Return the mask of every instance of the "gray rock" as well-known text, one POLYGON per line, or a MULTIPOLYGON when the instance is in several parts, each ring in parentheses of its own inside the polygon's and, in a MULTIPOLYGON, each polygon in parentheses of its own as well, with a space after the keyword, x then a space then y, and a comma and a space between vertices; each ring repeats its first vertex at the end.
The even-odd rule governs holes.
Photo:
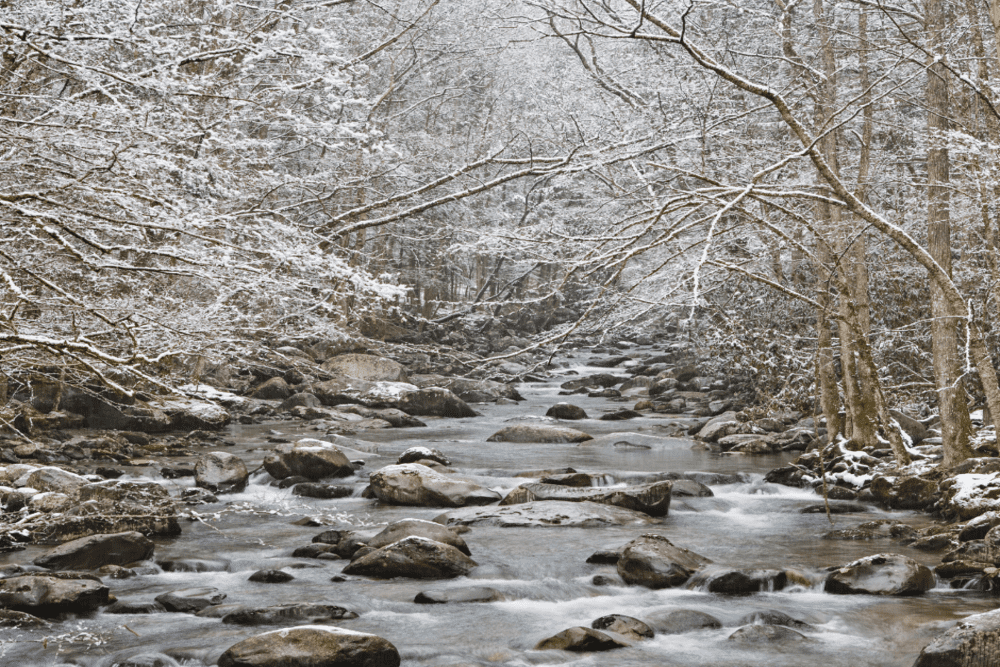
POLYGON ((391 524, 367 541, 367 546, 377 549, 387 546, 407 537, 421 537, 452 546, 467 555, 471 555, 468 545, 455 529, 434 522, 417 519, 405 519, 391 524))
POLYGON ((545 416, 566 420, 574 420, 587 419, 588 417, 586 412, 578 406, 563 402, 554 405, 547 410, 545 416))
POLYGON ((716 629, 722 627, 722 623, 716 618, 706 613, 693 610, 673 610, 665 612, 659 612, 647 616, 645 622, 659 634, 680 634, 705 629, 716 629))
POLYGON ((593 439, 590 435, 578 430, 562 427, 535 425, 517 425, 505 427, 488 438, 487 442, 539 443, 576 443, 583 442, 593 439))
POLYGON ((701 439, 710 442, 715 442, 720 438, 737 432, 739 425, 735 412, 729 411, 712 418, 707 424, 705 424, 696 436, 701 439))
POLYGON ((341 449, 329 442, 312 439, 304 439, 294 443, 283 443, 278 445, 274 453, 266 457, 263 462, 265 470, 274 478, 281 479, 292 476, 301 476, 313 481, 329 477, 345 477, 354 474, 354 467, 341 449))
POLYGON ((345 375, 349 377, 372 382, 384 381, 395 382, 406 382, 407 378, 404 367, 399 363, 389 359, 365 354, 342 354, 329 359, 322 364, 322 368, 332 373, 345 375))
POLYGON ((641 620, 628 616, 617 614, 612 614, 594 620, 591 625, 593 629, 612 632, 633 640, 640 640, 653 638, 655 634, 653 629, 641 620))
POLYGON ((653 534, 646 534, 627 544, 617 564, 618 573, 627 584, 643 586, 656 589, 683 585, 696 571, 713 561, 685 549, 675 546, 664 536, 653 534))
POLYGON ((781 570, 749 570, 727 569, 713 569, 696 573, 689 582, 688 586, 692 589, 698 589, 713 593, 736 595, 742 595, 760 592, 770 592, 784 589, 788 583, 787 574, 781 570))
POLYGON ((231 565, 230 561, 225 559, 197 558, 191 557, 158 561, 157 564, 164 572, 192 572, 196 573, 211 572, 229 572, 231 565))
POLYGON ((306 392, 300 392, 291 395, 278 406, 278 410, 283 411, 288 411, 294 408, 319 408, 322 404, 320 400, 313 394, 306 392))
POLYGON ((890 415, 898 422, 901 428, 911 439, 913 445, 916 445, 928 437, 928 432, 923 423, 903 413, 896 410, 889 410, 890 415))
POLYGON ((115 534, 100 534, 76 539, 56 547, 33 561, 35 565, 55 570, 86 570, 95 569, 108 565, 122 565, 151 558, 154 551, 154 543, 139 532, 132 531, 115 534))
POLYGON ((590 628, 580 626, 567 629, 553 636, 540 641, 533 649, 538 650, 563 650, 577 652, 603 651, 626 647, 630 645, 624 638, 590 628))
POLYGON ((625 378, 606 373, 592 375, 567 381, 560 385, 561 389, 572 391, 588 387, 613 387, 623 382, 625 378))
POLYGON ((412 463, 422 460, 426 460, 435 461, 445 466, 450 466, 451 462, 443 453, 436 449, 421 446, 409 448, 402 453, 397 460, 398 464, 412 463))
POLYGON ((541 501, 505 507, 465 508, 452 511, 434 518, 435 522, 447 525, 475 525, 505 527, 592 527, 651 524, 655 520, 648 515, 623 508, 584 501, 576 503, 560 501, 541 501))
POLYGON ((414 416, 433 416, 453 418, 473 417, 479 415, 470 406, 450 391, 439 387, 431 387, 408 393, 401 397, 395 405, 402 411, 414 416))
POLYGON ((402 577, 424 579, 443 579, 466 575, 478 564, 456 548, 430 539, 415 536, 408 537, 355 559, 343 570, 344 574, 360 575, 382 578, 402 577))
POLYGON ((36 627, 48 625, 48 623, 42 619, 25 612, 17 611, 6 609, 0 609, 0 628, 9 628, 36 627))
POLYGON ((728 637, 728 641, 737 643, 754 645, 758 644, 789 643, 808 641, 806 637, 800 633, 787 627, 778 625, 748 625, 738 629, 728 637))
POLYGON ((658 517, 666 516, 669 510, 672 482, 665 481, 646 485, 611 489, 605 489, 597 487, 580 488, 540 483, 526 483, 514 489, 501 501, 500 505, 513 505, 531 502, 552 500, 571 502, 581 502, 586 501, 617 506, 658 517))
POLYGON ((30 487, 42 492, 56 492, 71 495, 81 487, 90 483, 87 479, 77 474, 65 471, 59 468, 49 466, 36 469, 26 474, 14 482, 14 487, 30 487))
POLYGON ((49 616, 66 613, 89 612, 109 603, 109 589, 98 578, 85 575, 55 574, 30 574, 0 579, 0 608, 25 612, 38 616, 49 616))
POLYGON ((497 590, 487 587, 467 587, 463 588, 440 591, 426 591, 418 593, 414 599, 414 603, 423 604, 475 603, 485 603, 504 600, 504 596, 497 590))
POLYGON ((292 488, 292 493, 297 496, 324 499, 332 499, 348 497, 352 496, 354 489, 348 486, 334 485, 318 483, 297 483, 292 488))
POLYGON ((923 649, 912 667, 983 667, 1000 663, 1000 609, 989 612, 968 616, 955 627, 940 636, 923 649))
POLYGON ((166 612, 166 609, 160 603, 153 601, 131 601, 119 600, 104 608, 103 612, 109 614, 149 614, 166 612))
POLYGON ((271 569, 255 571, 249 578, 249 581, 257 583, 285 583, 295 580, 294 576, 282 570, 271 569))
POLYGON ((232 454, 224 452, 211 452, 201 457, 195 465, 195 485, 217 494, 238 493, 246 489, 249 479, 249 473, 242 459, 232 454))
POLYGON ((400 667, 400 658, 397 649, 388 641, 378 636, 334 627, 321 627, 311 626, 268 632, 242 641, 228 648, 218 660, 218 667, 316 667, 320 665, 333 665, 345 667, 400 667))
POLYGON ((833 571, 826 578, 824 588, 826 592, 838 594, 861 594, 898 596, 919 595, 934 587, 936 578, 930 569, 905 556, 894 554, 878 554, 857 560, 833 571))
POLYGON ((167 611, 176 612, 195 613, 209 606, 219 604, 228 596, 215 588, 207 587, 199 587, 176 590, 156 596, 155 601, 161 604, 167 611))
POLYGON ((282 377, 275 377, 266 381, 254 389, 250 395, 252 398, 268 400, 284 400, 290 397, 292 393, 288 384, 282 377))
POLYGON ((295 624, 320 623, 337 620, 358 618, 358 614, 338 606, 312 603, 291 603, 264 607, 243 607, 222 616, 222 622, 228 624, 251 626, 295 624))
POLYGON ((420 464, 408 464, 387 466, 373 473, 370 478, 370 487, 375 496, 383 502, 392 504, 443 507, 458 507, 491 504, 500 500, 499 494, 476 484, 446 476, 420 464))
POLYGON ((756 611, 742 617, 736 624, 740 626, 751 625, 780 625, 788 627, 809 630, 815 629, 811 625, 802 621, 795 619, 787 614, 778 610, 765 610, 763 611, 756 611))

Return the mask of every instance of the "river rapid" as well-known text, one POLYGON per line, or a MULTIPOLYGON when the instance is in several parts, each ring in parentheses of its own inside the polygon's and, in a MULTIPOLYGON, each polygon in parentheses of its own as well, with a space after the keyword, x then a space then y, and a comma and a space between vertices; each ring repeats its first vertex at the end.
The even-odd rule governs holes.
MULTIPOLYGON (((398 647, 404 667, 512 666, 547 665, 646 667, 822 664, 826 667, 910 666, 924 645, 962 617, 995 608, 995 597, 939 586, 921 597, 838 596, 821 592, 823 569, 876 553, 899 552, 933 567, 940 558, 890 541, 823 541, 823 533, 880 518, 896 518, 919 528, 932 522, 925 514, 879 511, 835 516, 833 527, 824 514, 802 514, 801 509, 822 501, 813 491, 764 483, 764 473, 789 461, 794 455, 749 456, 716 454, 687 439, 662 438, 650 449, 603 445, 487 443, 488 436, 511 423, 538 423, 549 406, 564 399, 584 408, 591 417, 632 404, 582 396, 558 397, 560 379, 518 386, 526 400, 516 405, 475 404, 480 418, 427 420, 428 428, 392 429, 360 434, 356 438, 376 442, 381 458, 371 459, 354 483, 355 497, 332 500, 307 499, 270 485, 267 473, 256 472, 245 492, 220 497, 221 503, 194 507, 201 519, 184 522, 180 538, 156 540, 156 560, 201 559, 207 572, 163 572, 154 566, 129 579, 104 581, 121 601, 148 601, 168 590, 210 585, 227 594, 226 603, 263 605, 323 601, 359 613, 359 618, 335 622, 339 626, 382 636, 398 647), (367 473, 394 462, 401 452, 416 445, 435 447, 450 458, 458 475, 504 493, 526 480, 515 475, 530 470, 566 468, 606 473, 619 482, 651 473, 693 471, 740 473, 742 482, 713 486, 714 498, 676 498, 661 525, 602 528, 506 528, 475 526, 464 536, 478 565, 467 578, 443 581, 346 579, 330 581, 349 562, 293 558, 290 554, 330 525, 376 526, 404 518, 434 519, 446 509, 384 506, 359 497, 367 473), (650 531, 727 567, 793 569, 816 584, 745 596, 727 596, 686 589, 651 590, 623 585, 612 565, 590 565, 585 560, 597 550, 614 549, 650 531), (639 618, 676 608, 703 611, 721 620, 724 627, 657 637, 613 652, 584 654, 532 650, 537 641, 613 612, 639 618), (777 609, 811 625, 805 642, 745 645, 728 641, 741 617, 753 611, 777 609), (489 585, 506 599, 489 603, 415 604, 417 592, 489 585), (284 568, 296 578, 285 584, 253 584, 247 579, 256 570, 284 568), (609 575, 612 585, 594 585, 593 577, 609 575), (313 527, 294 524, 303 516, 316 518, 313 527)), ((213 665, 223 651, 238 641, 271 629, 223 625, 219 620, 178 613, 112 615, 100 613, 35 630, 0 630, 0 665, 110 667, 117 664, 156 667, 213 665)), ((231 427, 227 438, 237 444, 226 448, 255 469, 271 447, 267 438, 321 437, 300 421, 231 427)), ((669 417, 655 414, 617 423, 590 419, 565 424, 597 436, 627 431, 657 436, 669 417)), ((176 493, 194 483, 192 479, 160 480, 153 469, 137 468, 132 477, 152 476, 176 493)), ((0 557, 0 564, 27 563, 48 549, 35 547, 0 557)), ((566 359, 560 373, 608 372, 585 366, 580 359, 566 359)))

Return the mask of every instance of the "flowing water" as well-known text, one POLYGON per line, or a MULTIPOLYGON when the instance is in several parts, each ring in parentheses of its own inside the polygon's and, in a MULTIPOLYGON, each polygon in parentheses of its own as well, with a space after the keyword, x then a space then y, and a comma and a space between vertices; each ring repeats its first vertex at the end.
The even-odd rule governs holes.
MULTIPOLYGON (((849 542, 818 539, 832 528, 824 514, 801 514, 800 509, 821 501, 813 492, 763 483, 763 473, 788 461, 792 454, 754 457, 714 454, 683 438, 663 439, 649 450, 602 445, 487 443, 486 438, 504 425, 537 421, 553 403, 567 399, 595 415, 629 405, 584 396, 558 397, 558 381, 521 385, 526 400, 515 406, 477 405, 481 418, 429 420, 429 428, 378 431, 358 437, 378 442, 381 459, 370 460, 366 472, 394 462, 399 452, 423 444, 444 451, 461 475, 503 493, 525 480, 514 476, 522 471, 568 467, 636 479, 650 473, 692 471, 742 473, 744 482, 714 486, 714 498, 676 498, 662 525, 587 529, 566 527, 522 528, 473 527, 464 537, 479 565, 468 578, 440 581, 348 579, 338 583, 330 580, 348 562, 299 559, 289 555, 325 528, 294 525, 302 516, 369 527, 408 517, 433 519, 445 509, 380 506, 359 497, 333 500, 304 499, 269 485, 267 474, 257 473, 244 493, 222 497, 223 503, 197 507, 204 519, 185 523, 180 538, 157 540, 156 559, 201 558, 214 571, 165 573, 151 570, 131 579, 105 581, 120 600, 147 601, 168 590, 210 585, 228 594, 226 603, 263 605, 313 601, 340 605, 361 615, 335 624, 385 637, 399 649, 404 667, 457 665, 690 666, 798 665, 820 663, 830 667, 867 665, 910 666, 922 647, 961 617, 994 608, 994 598, 940 586, 921 597, 834 596, 813 585, 745 596, 726 596, 685 589, 651 590, 621 585, 593 585, 594 574, 615 575, 615 566, 586 564, 595 550, 616 548, 643 533, 655 532, 726 567, 791 569, 819 583, 822 569, 885 550, 902 553, 933 567, 939 557, 887 542, 849 542), (723 628, 663 636, 608 653, 579 654, 531 649, 541 639, 613 612, 638 617, 676 609, 703 610, 722 621, 723 628), (804 643, 743 646, 727 640, 744 614, 774 608, 813 625, 804 643), (486 585, 505 595, 499 602, 425 605, 412 602, 417 592, 486 585), (257 584, 246 581, 253 571, 285 567, 296 579, 286 584, 257 584)), ((180 613, 110 615, 100 613, 38 630, 0 630, 0 665, 71 665, 110 667, 138 654, 160 658, 143 665, 212 665, 227 647, 270 628, 244 628, 180 613)), ((228 437, 237 445, 228 449, 255 467, 266 454, 271 428, 291 436, 323 437, 294 421, 267 426, 233 426, 228 437)), ((656 435, 668 417, 653 415, 622 422, 587 420, 568 424, 596 436, 628 431, 656 435)), ((889 516, 919 527, 930 523, 924 515, 905 512, 884 513, 872 507, 871 513, 835 516, 837 529, 889 516)), ((0 563, 27 563, 45 550, 37 547, 4 556, 0 563)), ((192 484, 188 479, 163 481, 178 488, 192 484)), ((580 366, 581 373, 606 371, 580 366)))

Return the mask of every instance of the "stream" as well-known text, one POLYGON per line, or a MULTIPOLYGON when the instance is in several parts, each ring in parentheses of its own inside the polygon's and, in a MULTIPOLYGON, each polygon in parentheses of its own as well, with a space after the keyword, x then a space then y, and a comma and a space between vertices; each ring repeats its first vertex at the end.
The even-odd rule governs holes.
MULTIPOLYGON (((355 437, 377 443, 381 458, 371 459, 359 477, 341 482, 356 485, 355 497, 332 500, 307 499, 269 485, 269 475, 257 471, 244 493, 221 496, 218 504, 196 506, 202 521, 184 521, 180 538, 156 540, 156 560, 203 559, 205 572, 163 572, 147 567, 135 578, 104 581, 119 600, 148 601, 168 590, 210 585, 228 594, 225 603, 281 604, 295 602, 326 602, 359 613, 359 618, 335 622, 339 626, 382 636, 398 647, 404 667, 565 665, 639 667, 672 665, 734 667, 747 665, 910 666, 923 646, 962 617, 995 608, 995 598, 939 585, 924 596, 905 598, 829 595, 821 589, 822 569, 879 552, 903 553, 933 568, 939 557, 888 541, 835 541, 819 539, 826 532, 889 516, 921 528, 932 519, 912 511, 835 515, 832 527, 825 514, 802 514, 801 508, 823 502, 813 491, 763 483, 764 473, 793 459, 795 454, 749 456, 716 454, 687 439, 662 437, 652 449, 588 444, 521 444, 485 442, 492 433, 513 423, 538 423, 549 406, 564 400, 583 407, 591 417, 632 404, 581 395, 558 397, 560 378, 518 386, 526 400, 516 405, 476 404, 480 418, 426 419, 428 427, 365 432, 355 437), (518 472, 562 468, 607 473, 619 481, 659 472, 698 471, 741 474, 743 482, 712 486, 715 497, 674 499, 661 526, 508 528, 475 526, 463 536, 479 566, 467 577, 447 581, 332 579, 349 562, 295 558, 289 555, 327 527, 295 525, 295 520, 310 516, 327 525, 375 526, 405 518, 434 519, 446 509, 383 506, 359 497, 367 473, 395 462, 399 453, 418 444, 436 448, 450 458, 458 475, 503 493, 526 481, 518 472), (792 569, 817 585, 793 585, 779 592, 726 596, 683 588, 656 590, 624 586, 612 566, 585 563, 596 550, 614 549, 647 532, 654 532, 725 567, 792 569), (613 612, 639 618, 674 609, 698 610, 719 618, 724 627, 653 638, 613 652, 584 654, 532 650, 537 641, 613 612), (742 615, 772 608, 812 625, 802 643, 741 645, 728 641, 742 615), (495 603, 414 604, 417 592, 489 585, 506 598, 495 603), (253 584, 247 579, 256 570, 286 568, 296 579, 284 584, 253 584), (609 575, 612 585, 594 585, 593 577, 609 575)), ((35 630, 0 630, 0 665, 112 667, 140 654, 129 666, 213 665, 222 652, 238 641, 271 629, 223 625, 219 620, 178 613, 112 615, 101 613, 35 630)), ((231 427, 226 437, 237 445, 225 448, 256 469, 271 446, 268 437, 324 437, 301 421, 231 427)), ((583 420, 564 424, 596 436, 625 432, 657 435, 669 415, 650 414, 627 421, 583 420)), ((48 550, 45 546, 0 556, 0 564, 26 563, 48 550)), ((587 367, 578 359, 564 359, 561 372, 597 373, 608 369, 587 367)), ((147 472, 176 493, 193 484, 193 477, 162 481, 151 467, 147 472)))

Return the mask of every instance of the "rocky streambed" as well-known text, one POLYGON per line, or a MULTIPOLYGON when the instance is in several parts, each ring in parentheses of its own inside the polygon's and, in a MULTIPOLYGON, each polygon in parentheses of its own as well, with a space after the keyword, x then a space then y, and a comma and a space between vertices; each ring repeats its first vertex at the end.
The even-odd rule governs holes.
MULTIPOLYGON (((219 433, 159 438, 162 448, 109 465, 95 461, 94 445, 79 459, 49 461, 44 449, 0 470, 9 549, 0 557, 0 652, 2 664, 120 666, 306 665, 304 654, 338 665, 782 665, 962 665, 971 649, 996 633, 993 615, 975 616, 965 628, 953 630, 959 620, 995 609, 993 546, 989 461, 984 459, 942 490, 925 467, 881 476, 889 486, 874 483, 881 454, 832 450, 822 463, 803 453, 817 432, 801 415, 775 415, 748 426, 723 388, 677 376, 636 382, 601 354, 563 361, 552 378, 517 385, 520 401, 473 402, 470 415, 443 393, 420 396, 432 410, 283 404, 292 421, 237 423, 219 433), (950 526, 916 509, 967 507, 979 497, 981 511, 950 526), (812 485, 823 466, 829 474, 833 525, 812 485), (917 657, 936 640, 938 653, 917 657)), ((328 392, 384 394, 394 385, 340 380, 328 392)), ((291 395, 260 399, 286 403, 291 395)))

